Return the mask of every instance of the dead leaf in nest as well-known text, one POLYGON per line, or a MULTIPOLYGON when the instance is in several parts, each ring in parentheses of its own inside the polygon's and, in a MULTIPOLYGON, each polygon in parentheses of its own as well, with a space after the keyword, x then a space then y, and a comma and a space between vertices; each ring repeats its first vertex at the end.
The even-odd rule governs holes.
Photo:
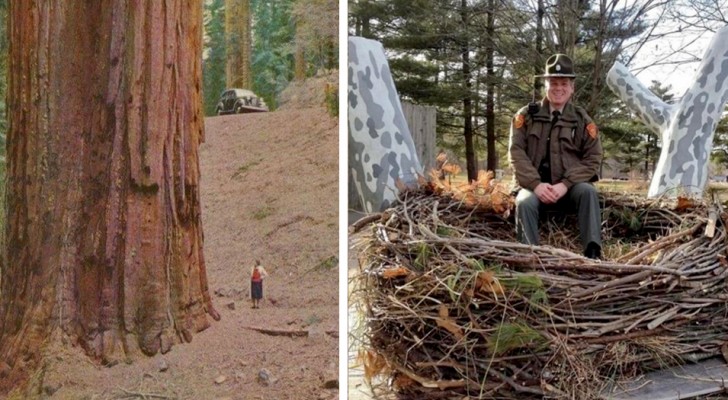
POLYGON ((396 179, 395 182, 395 186, 398 190, 400 192, 404 192, 408 190, 409 189, 407 185, 400 179, 396 179))
POLYGON ((494 177, 493 171, 489 171, 479 170, 478 173, 477 181, 476 182, 477 186, 487 191, 489 190, 491 185, 490 184, 494 177))
POLYGON ((370 350, 365 351, 360 349, 358 356, 359 361, 361 362, 364 368, 364 376, 367 381, 371 381, 372 378, 381 374, 388 373, 390 369, 386 360, 378 354, 373 352, 370 350))
POLYGON ((499 214, 505 213, 511 209, 510 198, 508 194, 498 191, 494 191, 491 195, 491 206, 493 211, 499 214))
POLYGON ((416 383, 414 380, 407 376, 403 374, 398 374, 394 379, 393 384, 396 388, 400 389, 404 389, 410 387, 416 383))
POLYGON ((394 268, 390 268, 383 270, 382 276, 386 279, 391 279, 400 277, 404 276, 408 276, 411 272, 406 268, 402 267, 398 267, 394 268))
POLYGON ((677 204, 675 210, 676 211, 684 211, 688 209, 693 208, 695 207, 695 203, 692 199, 687 197, 679 196, 677 199, 677 204))
POLYGON ((504 294, 504 289, 495 276, 493 272, 489 271, 482 271, 478 273, 475 284, 475 290, 481 292, 488 293, 492 293, 496 295, 504 294))
POLYGON ((459 340, 463 338, 463 334, 461 328, 449 317, 448 308, 443 303, 439 309, 439 318, 435 319, 438 326, 445 329, 455 336, 456 339, 459 340))
POLYGON ((387 232, 387 236, 390 242, 394 242, 399 240, 400 236, 401 235, 397 232, 387 232))
POLYGON ((435 193, 439 194, 446 190, 449 190, 450 185, 445 181, 439 179, 439 172, 433 169, 430 173, 431 180, 427 184, 435 193))
POLYGON ((459 199, 466 207, 471 208, 476 208, 480 203, 479 199, 475 197, 472 193, 465 193, 463 197, 459 199))
POLYGON ((426 186, 428 182, 425 176, 422 175, 418 173, 417 176, 417 181, 419 186, 426 186))
POLYGON ((460 173, 461 169, 459 165, 455 164, 447 164, 441 169, 445 172, 452 175, 456 175, 460 173))

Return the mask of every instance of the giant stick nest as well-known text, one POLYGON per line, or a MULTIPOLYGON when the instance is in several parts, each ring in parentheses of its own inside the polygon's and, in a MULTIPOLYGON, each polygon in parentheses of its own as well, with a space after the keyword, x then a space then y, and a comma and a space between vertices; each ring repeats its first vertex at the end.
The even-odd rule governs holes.
POLYGON ((360 335, 365 375, 381 398, 421 399, 508 398, 598 398, 607 385, 619 384, 652 370, 728 353, 728 263, 726 259, 726 214, 720 204, 680 198, 676 201, 654 200, 602 192, 604 260, 590 260, 581 255, 575 215, 548 217, 542 224, 541 246, 520 245, 514 238, 511 197, 507 185, 492 180, 490 174, 481 174, 477 182, 456 188, 434 177, 428 183, 422 179, 418 188, 403 190, 393 207, 369 220, 357 245, 361 271, 356 280, 356 300, 363 311, 364 327, 360 335))

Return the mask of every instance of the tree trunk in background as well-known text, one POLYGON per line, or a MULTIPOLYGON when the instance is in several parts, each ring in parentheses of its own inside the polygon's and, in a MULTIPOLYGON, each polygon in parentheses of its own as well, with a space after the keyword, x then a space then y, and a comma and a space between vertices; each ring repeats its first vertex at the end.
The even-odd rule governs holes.
POLYGON ((468 22, 467 0, 461 0, 461 20, 463 27, 463 33, 461 38, 462 69, 464 86, 463 107, 465 148, 468 182, 477 179, 477 166, 475 158, 475 150, 473 137, 472 114, 472 83, 470 61, 470 54, 469 41, 467 32, 468 22))
POLYGON ((545 12, 544 7, 544 0, 538 0, 536 35, 536 54, 538 62, 534 64, 534 75, 533 100, 537 101, 541 99, 541 90, 544 86, 543 79, 535 76, 542 74, 543 63, 541 62, 543 59, 543 40, 544 42, 543 33, 543 20, 545 12))
POLYGON ((303 26, 301 26, 305 22, 300 19, 296 21, 296 30, 294 62, 294 81, 301 81, 305 80, 306 76, 305 44, 305 41, 302 34, 303 30, 303 26))
POLYGON ((201 1, 141 1, 107 0, 88 2, 67 0, 45 3, 11 1, 9 12, 9 108, 7 206, 7 243, 0 268, 0 394, 25 377, 40 362, 42 346, 59 338, 81 346, 89 356, 106 364, 129 358, 140 351, 149 355, 168 352, 175 342, 190 341, 193 334, 210 326, 207 314, 219 320, 209 295, 202 245, 203 239, 200 210, 198 148, 204 137, 201 103, 201 1))
POLYGON ((590 92, 589 101, 585 108, 589 115, 596 115, 599 102, 604 96, 603 92, 604 86, 604 74, 602 71, 604 63, 604 39, 608 21, 607 8, 606 0, 601 0, 599 3, 600 7, 599 12, 598 32, 594 42, 594 56, 591 85, 592 89, 590 92))
POLYGON ((361 0, 361 4, 360 9, 364 11, 361 14, 361 19, 360 21, 361 29, 360 33, 362 37, 368 38, 372 38, 371 27, 369 15, 368 10, 369 4, 369 0, 361 0))
POLYGON ((250 0, 225 0, 225 7, 226 55, 227 55, 226 70, 226 79, 228 88, 239 88, 252 89, 252 77, 251 68, 252 60, 251 56, 252 50, 250 0))
POLYGON ((558 30, 558 41, 557 46, 558 52, 565 54, 572 58, 574 57, 574 47, 576 43, 579 27, 577 9, 578 11, 578 0, 557 0, 557 15, 556 15, 558 30))
POLYGON ((488 7, 486 27, 487 36, 486 59, 486 80, 487 84, 486 111, 487 163, 487 170, 495 172, 498 167, 498 157, 496 147, 494 102, 495 82, 494 63, 495 51, 494 47, 495 25, 495 0, 489 0, 488 7))

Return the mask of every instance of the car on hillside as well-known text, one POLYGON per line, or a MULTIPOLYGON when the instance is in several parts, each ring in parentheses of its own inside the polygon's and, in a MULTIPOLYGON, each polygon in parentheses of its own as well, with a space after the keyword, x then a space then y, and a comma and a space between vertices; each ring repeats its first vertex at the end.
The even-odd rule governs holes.
POLYGON ((233 88, 225 90, 221 95, 215 111, 218 115, 244 113, 261 112, 265 112, 269 111, 267 106, 262 98, 258 97, 255 93, 249 90, 233 88))

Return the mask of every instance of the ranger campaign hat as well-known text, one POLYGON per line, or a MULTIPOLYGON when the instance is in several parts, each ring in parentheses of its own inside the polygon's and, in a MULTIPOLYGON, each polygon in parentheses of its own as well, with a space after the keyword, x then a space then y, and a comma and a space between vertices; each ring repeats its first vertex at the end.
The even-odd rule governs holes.
POLYGON ((576 76, 574 72, 573 62, 566 54, 555 54, 546 60, 545 70, 545 74, 541 75, 537 77, 551 78, 549 77, 556 77, 575 78, 576 76))

